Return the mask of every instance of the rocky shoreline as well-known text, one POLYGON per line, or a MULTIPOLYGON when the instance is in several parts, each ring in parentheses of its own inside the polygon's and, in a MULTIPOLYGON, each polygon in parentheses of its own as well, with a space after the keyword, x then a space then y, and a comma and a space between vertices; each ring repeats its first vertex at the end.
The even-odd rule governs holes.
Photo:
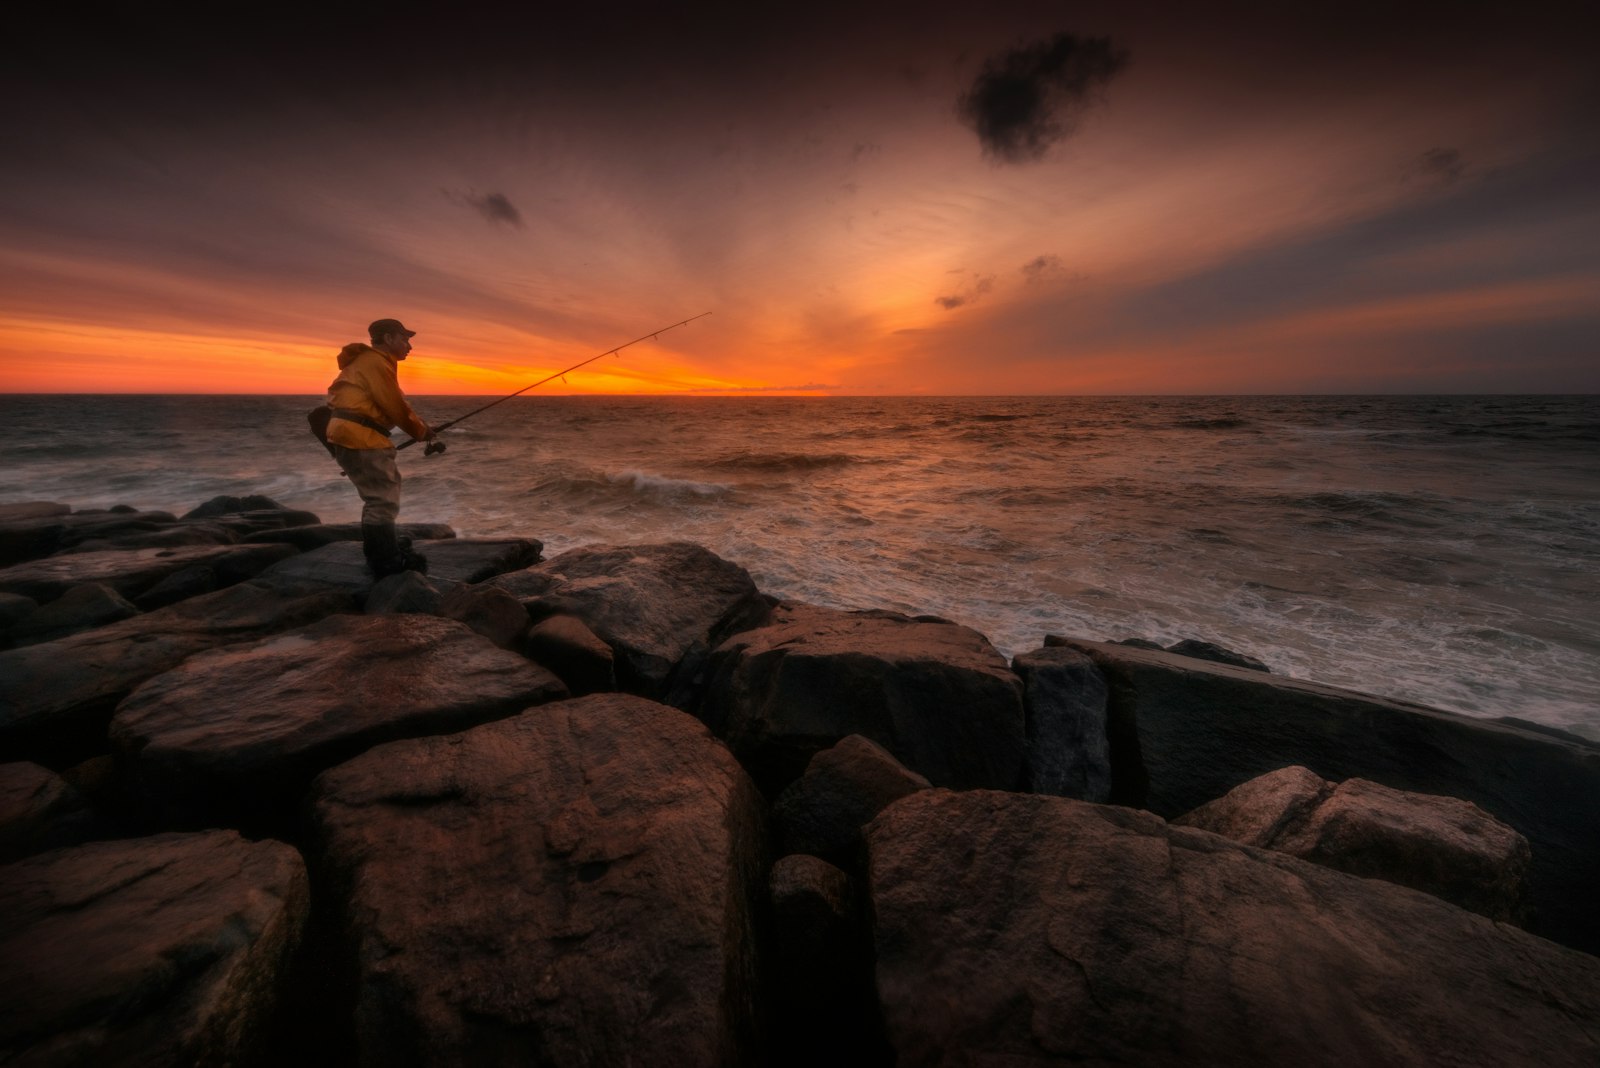
POLYGON ((355 528, 253 496, 216 499, 186 514, 31 503, 0 506, 0 1063, 95 1063, 1015 1064, 1600 1064, 1600 745, 1518 720, 1485 721, 1270 675, 1247 657, 1195 641, 1171 649, 1056 635, 1008 663, 977 631, 937 617, 835 610, 766 597, 741 567, 691 543, 581 547, 546 561, 535 538, 458 538, 443 524, 408 524, 431 569, 371 582, 355 528))

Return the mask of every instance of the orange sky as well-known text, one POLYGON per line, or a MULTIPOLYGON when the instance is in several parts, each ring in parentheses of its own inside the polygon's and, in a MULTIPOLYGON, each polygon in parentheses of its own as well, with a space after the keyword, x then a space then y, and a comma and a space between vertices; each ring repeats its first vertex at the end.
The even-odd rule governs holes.
POLYGON ((1600 153, 1588 137, 1597 81, 1554 32, 1559 12, 1363 32, 1346 5, 1267 19, 1254 5, 1226 7, 1208 21, 1129 16, 1124 5, 1084 5, 1070 21, 1053 5, 1020 4, 894 26, 828 6, 812 25, 664 24, 632 43, 605 37, 576 15, 511 48, 429 7, 394 33, 429 30, 380 81, 292 78, 286 69, 338 70, 348 39, 311 44, 281 25, 223 65, 194 61, 225 38, 181 38, 164 54, 160 25, 136 25, 148 48, 113 48, 63 69, 50 49, 84 46, 73 33, 36 33, 37 61, 5 76, 0 131, 15 148, 0 165, 0 392, 318 393, 334 372, 333 354, 375 317, 397 316, 419 333, 401 378, 409 393, 505 393, 658 326, 708 311, 713 314, 541 388, 550 392, 911 394, 1596 391, 1600 369, 1600 153), (1087 98, 1045 97, 1037 157, 1002 159, 956 106, 992 65, 1063 32, 1113 41, 1129 61, 1087 98))

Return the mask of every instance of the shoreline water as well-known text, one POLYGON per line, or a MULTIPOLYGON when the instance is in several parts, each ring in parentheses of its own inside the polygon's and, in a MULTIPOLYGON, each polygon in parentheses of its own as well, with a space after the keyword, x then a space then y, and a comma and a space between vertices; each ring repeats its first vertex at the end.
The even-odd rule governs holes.
MULTIPOLYGON (((430 462, 402 452, 407 481, 403 520, 448 522, 464 535, 535 534, 555 553, 580 544, 692 540, 748 567, 764 590, 838 608, 880 607, 946 616, 985 632, 1007 655, 1033 648, 1046 633, 1213 641, 1263 658, 1277 673, 1482 716, 1510 715, 1600 738, 1600 623, 1593 614, 1600 543, 1600 494, 1587 457, 1600 436, 1597 398, 622 398, 520 397, 447 434, 451 452, 430 462)), ((0 397, 0 412, 22 435, 0 499, 52 498, 78 506, 121 504, 182 510, 215 494, 260 492, 334 522, 356 518, 355 497, 303 430, 308 397, 0 397)), ((435 421, 468 412, 486 399, 414 397, 417 408, 435 421)))

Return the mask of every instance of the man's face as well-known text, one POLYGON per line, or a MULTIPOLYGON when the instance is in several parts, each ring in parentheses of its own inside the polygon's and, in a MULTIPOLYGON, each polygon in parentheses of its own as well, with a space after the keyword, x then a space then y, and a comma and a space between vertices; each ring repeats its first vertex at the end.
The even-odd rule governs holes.
POLYGON ((392 333, 385 335, 381 346, 398 360, 404 360, 412 349, 412 345, 408 336, 402 333, 392 333))

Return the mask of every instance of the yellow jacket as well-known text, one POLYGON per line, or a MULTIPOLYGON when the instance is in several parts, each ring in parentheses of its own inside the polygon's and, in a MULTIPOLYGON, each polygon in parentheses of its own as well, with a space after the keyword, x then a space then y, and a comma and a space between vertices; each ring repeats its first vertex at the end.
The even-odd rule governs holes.
MULTIPOLYGON (((397 426, 412 437, 421 440, 430 434, 429 428, 413 411, 400 389, 397 376, 397 361, 390 354, 361 343, 352 343, 343 347, 338 356, 340 374, 329 386, 328 405, 335 410, 346 409, 391 427, 397 426)), ((334 416, 328 425, 327 436, 331 443, 354 449, 387 448, 393 446, 388 437, 369 427, 334 416)))

